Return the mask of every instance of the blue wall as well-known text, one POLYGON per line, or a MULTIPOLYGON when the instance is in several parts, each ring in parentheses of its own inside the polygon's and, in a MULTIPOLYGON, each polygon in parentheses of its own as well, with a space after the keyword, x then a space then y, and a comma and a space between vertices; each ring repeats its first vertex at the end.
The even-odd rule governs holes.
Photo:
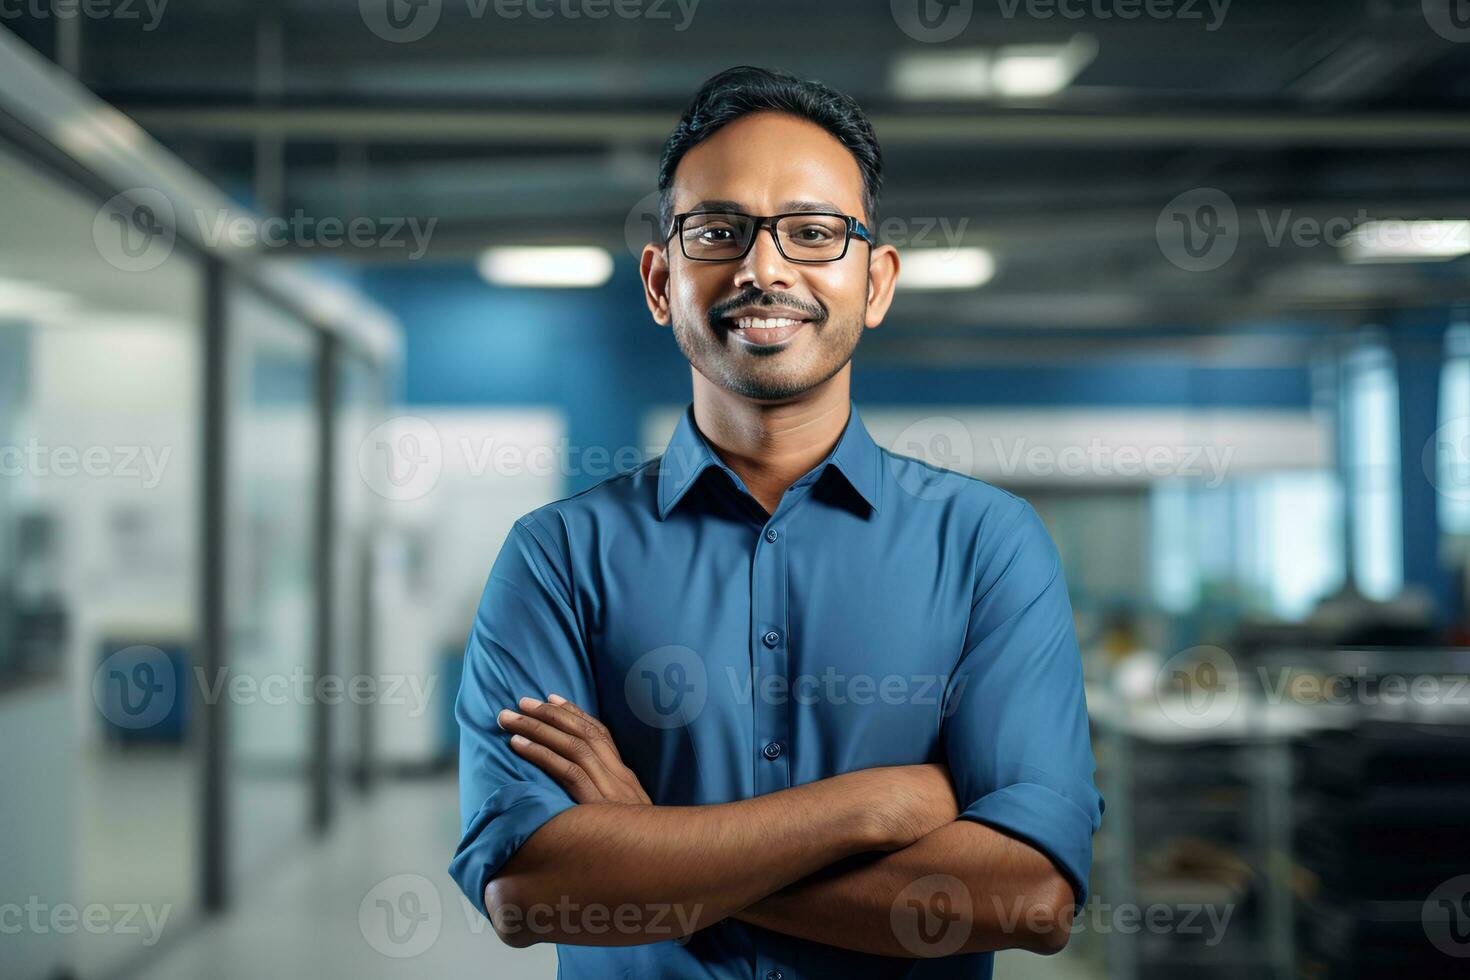
MULTIPOLYGON (((640 444, 642 418, 651 407, 686 403, 690 397, 689 368, 669 332, 648 317, 634 263, 624 257, 608 285, 592 290, 526 290, 491 287, 468 265, 421 265, 366 269, 359 284, 402 322, 405 343, 401 401, 408 406, 543 405, 563 412, 573 445, 614 447, 640 444)), ((860 346, 854 361, 853 394, 859 404, 960 404, 1032 407, 1195 407, 1308 410, 1313 397, 1308 367, 1207 367, 1182 358, 1144 355, 1072 363, 944 368, 873 363, 860 346)), ((1433 313, 1394 326, 1416 342, 1399 346, 1403 453, 1405 580, 1430 589, 1446 610, 1459 607, 1449 574, 1439 561, 1434 493, 1417 464, 1417 455, 1434 427, 1440 351, 1435 345, 1448 317, 1433 313)), ((1269 337, 1334 334, 1332 326, 1285 322, 1250 325, 1240 332, 1269 337)), ((568 492, 583 490, 598 478, 583 474, 569 480, 568 492)), ((1140 331, 1087 331, 1088 336, 1139 337, 1140 331)), ((1015 338, 1024 330, 987 331, 1015 338)))
MULTIPOLYGON (((405 342, 402 400, 409 405, 554 405, 566 413, 570 439, 579 445, 637 445, 642 416, 649 407, 686 403, 690 397, 689 367, 668 331, 649 318, 633 262, 624 260, 607 286, 589 290, 529 290, 496 288, 485 283, 470 265, 397 267, 369 272, 362 286, 403 322, 405 342)), ((1308 408, 1311 400, 1310 376, 1306 368, 1209 368, 1162 356, 1070 364, 955 368, 898 366, 867 363, 860 345, 854 363, 853 397, 859 402, 894 404, 960 403, 977 405, 1308 408)))
POLYGON ((529 290, 496 288, 485 283, 471 266, 420 266, 388 271, 366 278, 363 284, 369 294, 402 321, 405 343, 402 400, 408 405, 551 405, 566 413, 569 439, 576 445, 638 446, 642 414, 648 406, 689 400, 689 368, 668 331, 649 319, 636 275, 617 275, 603 288, 584 290, 529 290))

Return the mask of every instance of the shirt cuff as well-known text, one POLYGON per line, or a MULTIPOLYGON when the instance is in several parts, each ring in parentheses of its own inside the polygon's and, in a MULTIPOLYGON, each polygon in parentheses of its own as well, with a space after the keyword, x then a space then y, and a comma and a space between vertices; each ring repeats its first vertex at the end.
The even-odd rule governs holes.
POLYGON ((1016 783, 990 793, 967 808, 959 817, 992 826, 1042 851, 1059 867, 1074 888, 1078 906, 1086 903, 1092 855, 1092 836, 1100 821, 1101 797, 1096 819, 1076 803, 1046 786, 1036 783, 1016 783))
POLYGON ((566 794, 535 783, 519 782, 504 786, 491 795, 481 809, 467 825, 458 848, 448 870, 468 899, 489 916, 484 904, 485 889, 492 877, 541 826, 560 813, 576 805, 566 794))

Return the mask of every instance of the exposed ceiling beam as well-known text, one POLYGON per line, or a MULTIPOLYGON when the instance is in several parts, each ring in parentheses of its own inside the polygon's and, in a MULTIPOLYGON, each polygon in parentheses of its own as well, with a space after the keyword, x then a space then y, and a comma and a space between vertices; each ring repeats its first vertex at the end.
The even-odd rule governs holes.
MULTIPOLYGON (((960 113, 876 113, 870 117, 885 145, 1066 146, 1180 146, 1191 145, 1431 147, 1470 145, 1470 113, 1362 113, 1313 116, 1294 111, 1240 113, 1211 111, 1159 114, 1038 112, 985 110, 960 113)), ((656 145, 664 141, 676 121, 674 114, 659 111, 573 110, 522 111, 491 108, 415 108, 295 106, 171 107, 122 105, 121 109, 152 133, 195 138, 252 139, 266 133, 299 140, 531 145, 656 145)))

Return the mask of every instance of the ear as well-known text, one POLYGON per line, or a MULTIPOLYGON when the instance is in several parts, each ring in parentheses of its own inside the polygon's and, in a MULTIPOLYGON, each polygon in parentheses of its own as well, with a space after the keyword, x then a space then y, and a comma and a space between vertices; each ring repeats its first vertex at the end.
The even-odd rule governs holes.
POLYGON ((671 321, 669 310, 669 275, 668 254, 666 248, 651 243, 645 245, 640 260, 640 275, 643 283, 646 303, 655 322, 667 327, 671 321))
POLYGON ((900 263, 896 249, 888 244, 873 248, 870 260, 867 305, 865 324, 867 328, 875 328, 881 324, 891 304, 898 277, 900 263))

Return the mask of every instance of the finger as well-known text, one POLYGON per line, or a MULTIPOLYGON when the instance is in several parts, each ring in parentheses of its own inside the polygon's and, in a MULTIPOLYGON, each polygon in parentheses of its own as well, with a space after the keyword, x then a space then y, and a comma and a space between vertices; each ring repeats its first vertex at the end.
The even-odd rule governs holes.
POLYGON ((570 702, 546 704, 531 698, 523 698, 519 705, 525 713, 537 718, 586 743, 611 774, 619 774, 627 769, 608 730, 596 719, 580 709, 572 710, 570 702))
POLYGON ((568 733, 536 717, 505 709, 500 712, 498 720, 502 728, 511 733, 523 735, 536 744, 543 746, 580 767, 593 781, 604 795, 611 795, 615 790, 616 780, 601 759, 584 740, 568 733))
POLYGON ((552 704, 571 712, 588 724, 593 727, 611 742, 611 734, 603 723, 597 718, 573 702, 553 693, 547 695, 547 700, 552 704))
POLYGON ((566 790, 576 803, 600 802, 604 797, 587 773, 577 764, 534 742, 522 735, 516 734, 510 740, 512 750, 535 765, 566 790))
POLYGON ((611 734, 603 723, 578 705, 555 693, 549 693, 546 700, 553 705, 570 712, 582 721, 590 735, 587 739, 611 770, 636 796, 641 802, 648 803, 652 802, 636 776, 621 759, 621 755, 611 734))

